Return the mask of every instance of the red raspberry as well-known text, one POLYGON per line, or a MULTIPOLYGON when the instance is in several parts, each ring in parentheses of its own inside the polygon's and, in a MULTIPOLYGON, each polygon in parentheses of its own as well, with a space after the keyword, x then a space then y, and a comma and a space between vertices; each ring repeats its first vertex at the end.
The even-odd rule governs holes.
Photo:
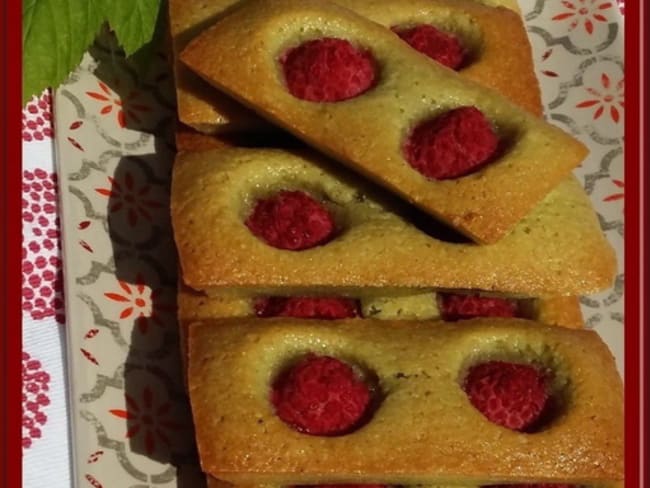
POLYGON ((397 35, 415 49, 437 62, 451 69, 458 70, 463 63, 466 53, 459 39, 455 36, 441 31, 430 25, 425 24, 407 29, 392 28, 397 35))
POLYGON ((289 50, 281 59, 289 92, 296 97, 305 100, 319 102, 333 102, 345 100, 358 96, 367 90, 374 84, 375 78, 374 59, 368 51, 362 51, 354 47, 349 41, 335 38, 324 38, 306 42, 295 48, 289 50))
POLYGON ((271 399, 279 418, 300 432, 312 435, 333 436, 348 433, 359 424, 370 403, 371 397, 369 388, 349 365, 335 358, 310 354, 278 379, 273 386, 271 399))
POLYGON ((356 300, 343 298, 297 297, 268 297, 257 300, 255 304, 255 311, 257 316, 262 317, 289 317, 323 319, 333 319, 352 318, 358 316, 358 312, 359 308, 356 300))
POLYGON ((413 130, 404 147, 405 155, 410 165, 426 177, 440 180, 460 177, 478 169, 487 163, 497 150, 499 140, 489 120, 476 107, 461 107, 446 113, 439 117, 423 122, 413 130))
POLYGON ((464 382, 464 388, 473 406, 479 410, 487 419, 494 423, 514 430, 523 431, 530 428, 539 419, 545 408, 549 399, 546 376, 534 366, 498 361, 488 361, 471 367, 464 382))
POLYGON ((483 297, 476 295, 470 295, 439 293, 440 306, 443 319, 447 321, 454 321, 474 318, 477 317, 516 317, 518 310, 516 301, 501 298, 483 297))
POLYGON ((268 244, 279 249, 296 250, 308 249, 325 243, 333 237, 335 230, 335 222, 333 217, 325 207, 306 193, 299 191, 282 191, 272 197, 258 201, 252 213, 245 222, 250 231, 268 244))

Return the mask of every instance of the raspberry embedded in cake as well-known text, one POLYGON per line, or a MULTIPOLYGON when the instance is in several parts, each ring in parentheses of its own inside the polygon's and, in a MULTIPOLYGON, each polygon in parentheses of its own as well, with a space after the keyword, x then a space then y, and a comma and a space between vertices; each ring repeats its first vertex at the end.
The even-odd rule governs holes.
POLYGON ((371 390, 359 373, 348 364, 332 357, 310 354, 304 358, 279 377, 272 386, 271 401, 279 418, 293 428, 305 434, 324 436, 334 436, 346 434, 358 427, 363 420, 371 402, 371 390))
POLYGON ((476 295, 470 295, 446 293, 438 293, 438 300, 442 318, 447 321, 455 321, 469 319, 479 317, 517 317, 519 312, 517 303, 515 300, 493 297, 483 297, 476 295))
POLYGON ((358 301, 352 299, 336 297, 266 297, 256 300, 254 307, 257 317, 288 317, 303 318, 324 319, 331 320, 335 319, 352 318, 359 316, 359 305, 358 301))
POLYGON ((408 163, 425 177, 438 180, 457 178, 472 173, 487 164, 496 153, 499 143, 499 139, 491 123, 479 109, 467 106, 454 109, 438 117, 425 121, 413 129, 404 146, 404 153, 408 163))
POLYGON ((334 218, 325 206, 303 191, 288 191, 284 190, 268 198, 258 200, 250 216, 246 219, 245 224, 254 235, 274 247, 287 250, 305 250, 326 243, 334 237, 336 229, 334 218))
POLYGON ((474 365, 470 368, 464 381, 463 388, 473 406, 478 410, 489 420, 494 423, 513 430, 526 431, 534 426, 539 421, 547 406, 550 398, 546 375, 536 367, 530 365, 498 361, 489 361, 474 365))
POLYGON ((309 41, 287 51, 280 59, 283 69, 288 90, 294 96, 300 99, 317 102, 336 102, 353 98, 365 92, 374 85, 376 76, 374 59, 370 52, 362 50, 354 46, 347 40, 335 38, 323 38, 309 41))
POLYGON ((392 29, 398 36, 412 47, 437 62, 451 69, 456 70, 460 69, 465 61, 466 51, 461 42, 455 35, 444 32, 431 25, 423 24, 408 28, 393 27, 392 29))

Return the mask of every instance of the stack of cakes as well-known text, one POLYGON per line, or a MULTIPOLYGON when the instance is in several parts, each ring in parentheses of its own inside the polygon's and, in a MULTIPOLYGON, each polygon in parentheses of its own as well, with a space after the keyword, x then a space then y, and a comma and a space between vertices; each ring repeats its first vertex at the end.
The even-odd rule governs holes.
POLYGON ((346 484, 485 486, 615 486, 622 478, 622 387, 611 354, 595 333, 583 330, 578 297, 610 287, 616 264, 588 198, 571 172, 586 157, 586 147, 543 119, 540 95, 524 25, 511 2, 480 2, 460 0, 249 0, 169 0, 180 123, 172 187, 172 218, 180 262, 179 307, 183 354, 201 464, 211 484, 292 486, 346 484))

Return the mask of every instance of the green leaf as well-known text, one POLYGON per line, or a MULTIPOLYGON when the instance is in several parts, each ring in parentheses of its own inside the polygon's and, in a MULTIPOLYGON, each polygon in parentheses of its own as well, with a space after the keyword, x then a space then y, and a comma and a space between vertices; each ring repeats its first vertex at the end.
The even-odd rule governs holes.
POLYGON ((104 17, 108 22, 110 27, 115 33, 127 56, 131 55, 152 39, 160 5, 160 0, 103 0, 104 13, 104 17))
POLYGON ((107 21, 127 55, 133 54, 152 40, 160 8, 161 0, 23 0, 23 104, 49 86, 58 87, 79 64, 85 52, 93 41, 101 26, 107 21))
POLYGON ((49 86, 57 86, 64 81, 80 62, 86 50, 92 42, 103 21, 98 0, 25 0, 23 4, 23 104, 49 86))

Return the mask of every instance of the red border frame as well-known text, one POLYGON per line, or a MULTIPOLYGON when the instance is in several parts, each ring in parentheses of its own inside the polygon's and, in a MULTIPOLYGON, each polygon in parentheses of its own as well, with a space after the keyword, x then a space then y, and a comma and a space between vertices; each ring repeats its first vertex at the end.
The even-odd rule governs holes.
POLYGON ((647 172, 645 165, 645 138, 642 134, 647 128, 647 100, 644 88, 647 83, 647 26, 648 6, 645 0, 627 1, 625 16, 625 84, 626 102, 625 125, 626 132, 625 149, 625 178, 626 184, 625 207, 625 402, 626 413, 625 422, 626 444, 625 454, 626 468, 626 487, 647 486, 646 456, 645 419, 644 405, 647 401, 645 355, 647 336, 645 326, 645 296, 647 288, 647 271, 644 246, 642 240, 647 240, 646 210, 647 172))
POLYGON ((21 127, 18 122, 21 118, 21 38, 22 10, 20 2, 3 2, 0 7, 2 19, 1 47, 2 55, 1 95, 2 124, 0 128, 3 154, 1 175, 2 219, 4 235, 13 237, 8 239, 1 238, 0 291, 1 309, 4 325, 1 338, 2 354, 0 361, 0 376, 3 386, 0 400, 2 447, 0 454, 0 486, 11 488, 21 486, 21 416, 21 313, 20 309, 21 241, 17 236, 21 236, 20 204, 21 184, 21 127))
MULTIPOLYGON (((648 399, 645 354, 647 350, 648 334, 645 328, 647 321, 645 307, 648 291, 648 271, 643 242, 649 242, 649 226, 647 220, 647 191, 650 168, 646 168, 647 160, 648 112, 647 85, 650 81, 648 73, 648 40, 647 29, 650 6, 646 0, 627 0, 625 16, 626 116, 625 179, 626 183, 625 228, 626 273, 625 312, 626 331, 625 340, 626 462, 626 487, 650 486, 644 460, 647 456, 645 409, 648 399)), ((0 238, 0 310, 4 325, 1 338, 0 379, 3 383, 0 392, 0 432, 2 439, 0 446, 0 485, 12 488, 21 486, 21 343, 20 287, 19 283, 21 255, 20 234, 21 129, 18 124, 21 114, 21 37, 22 11, 20 2, 5 1, 0 7, 2 31, 0 43, 2 70, 0 77, 0 103, 2 118, 0 137, 3 154, 1 176, 1 221, 3 233, 11 239, 0 238)))

